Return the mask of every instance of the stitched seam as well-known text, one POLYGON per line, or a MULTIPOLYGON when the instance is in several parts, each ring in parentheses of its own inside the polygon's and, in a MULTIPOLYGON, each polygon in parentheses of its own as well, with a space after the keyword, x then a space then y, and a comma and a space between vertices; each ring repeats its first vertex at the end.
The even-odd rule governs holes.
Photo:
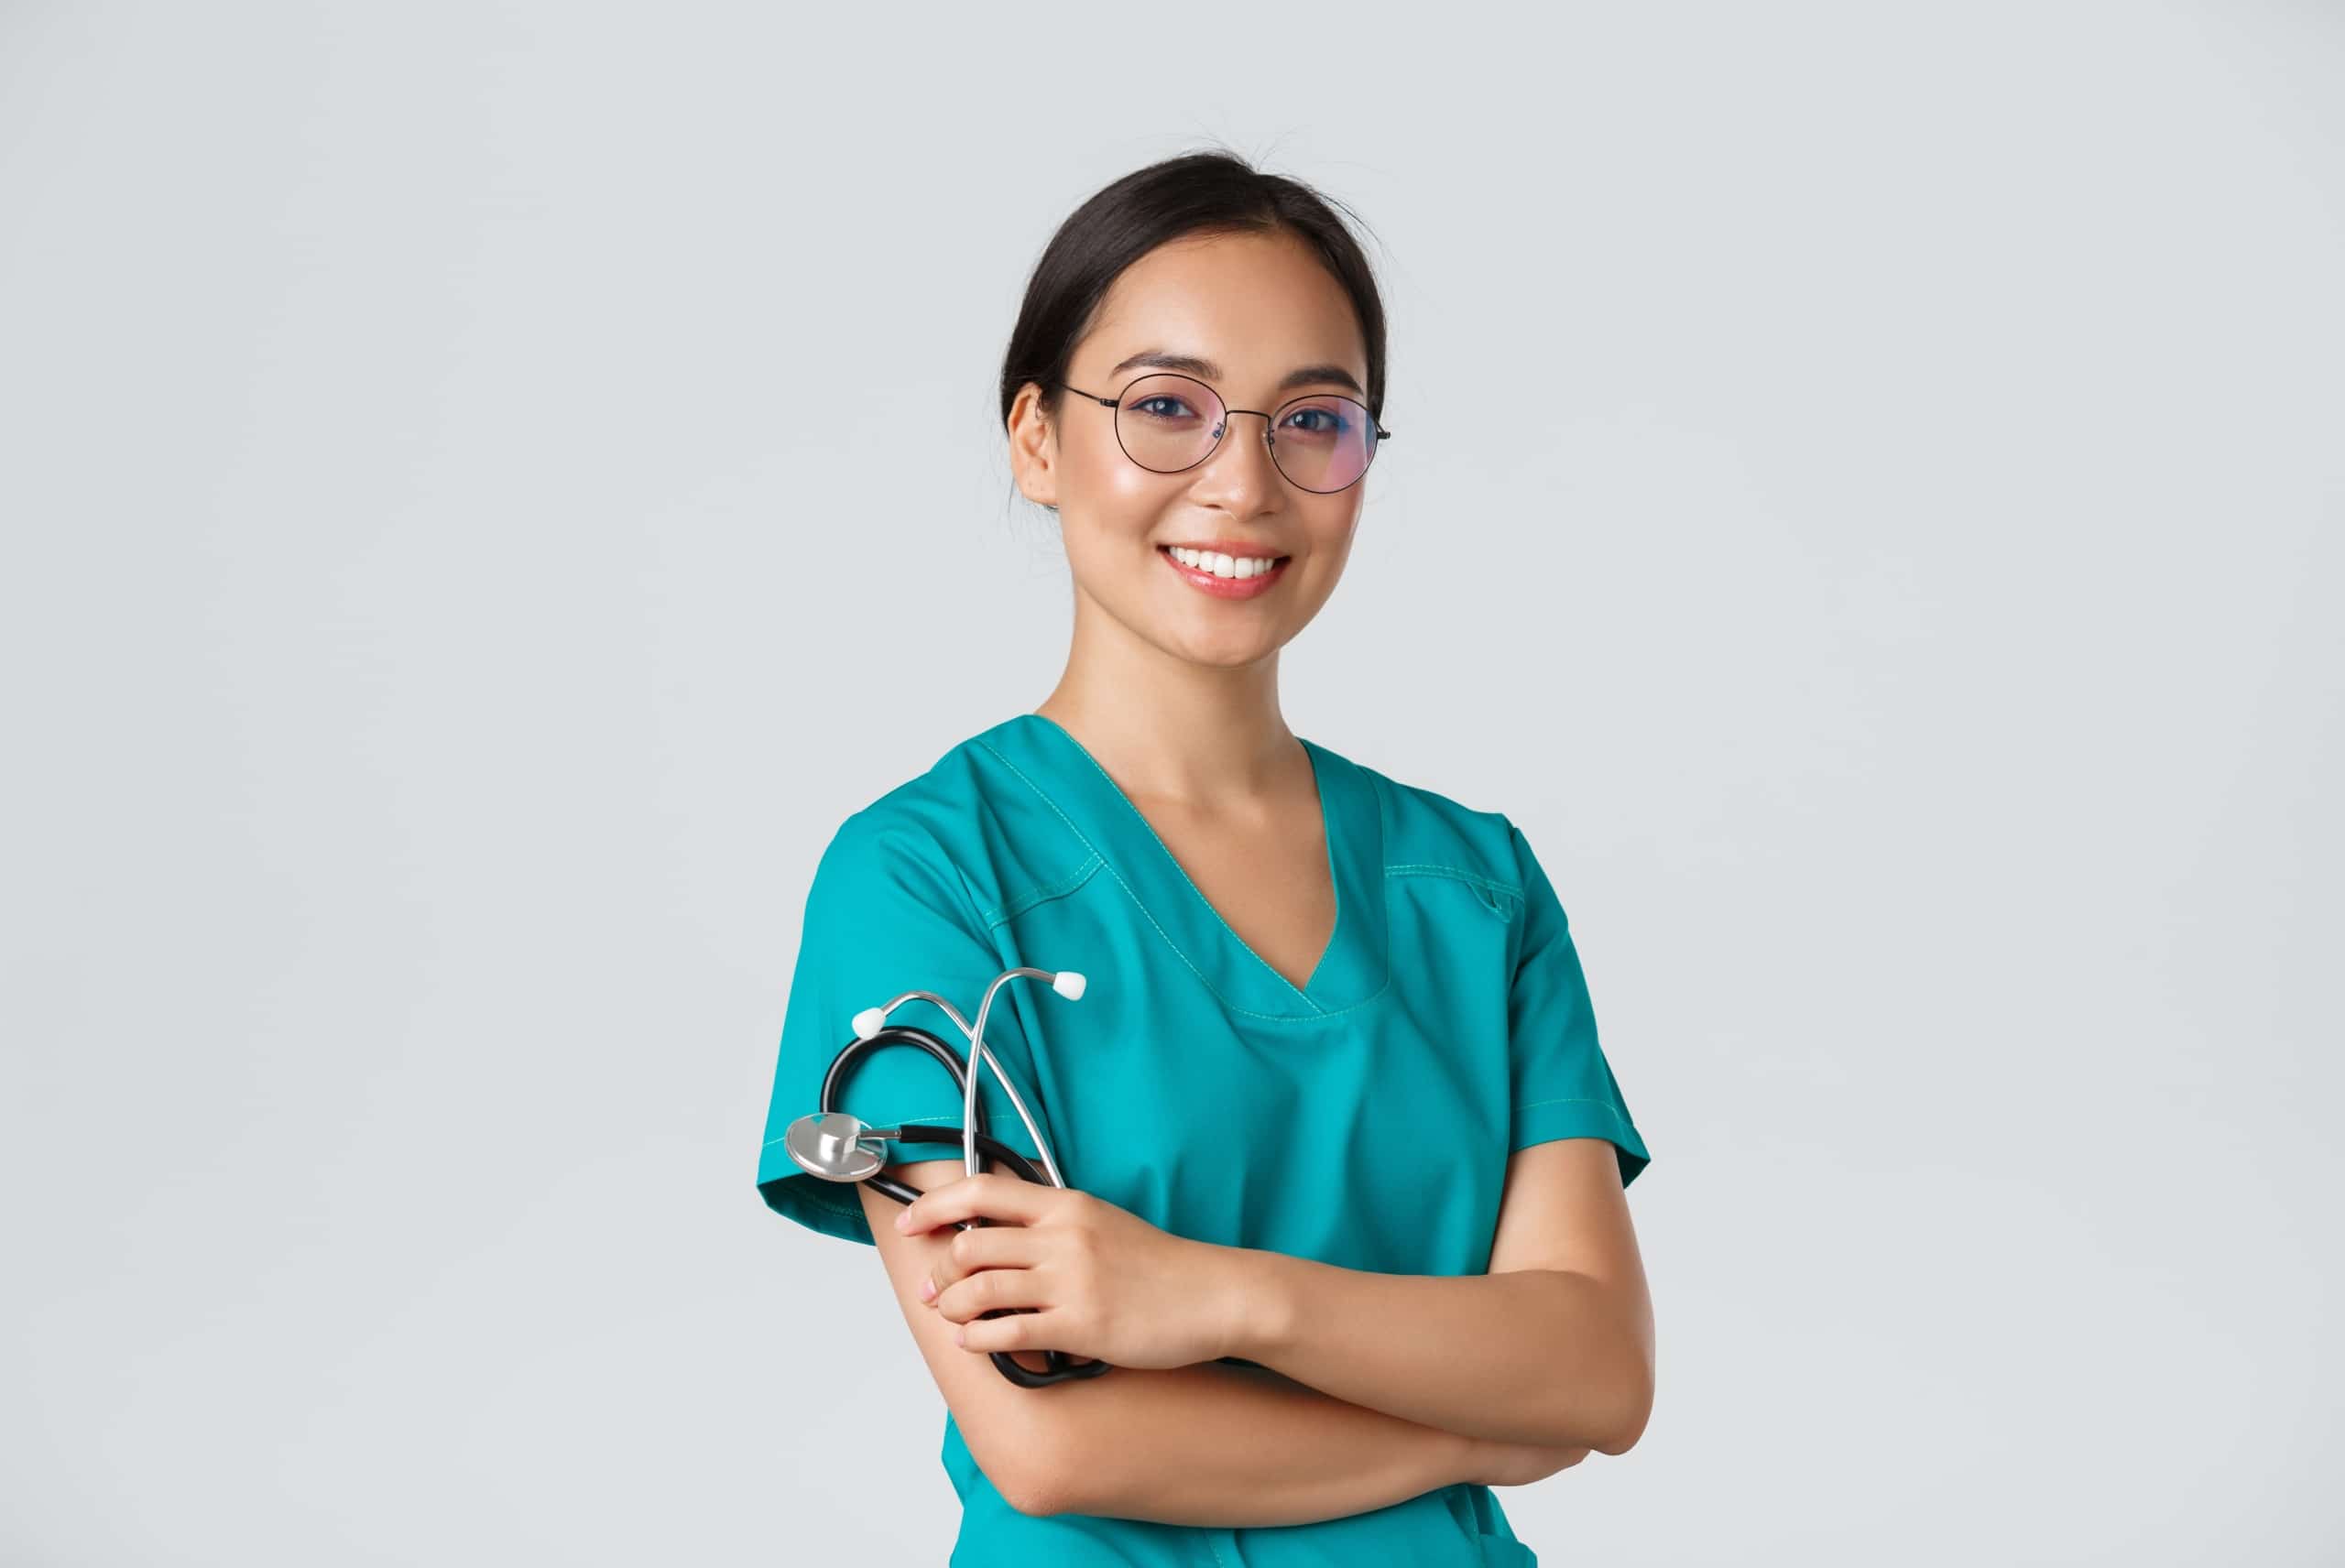
MULTIPOLYGON (((992 929, 992 922, 986 920, 972 893, 968 875, 944 853, 943 846, 933 833, 922 829, 930 844, 936 847, 939 860, 950 868, 952 886, 958 894, 962 907, 988 934, 992 929)), ((877 808, 873 807, 867 807, 865 811, 855 813, 856 819, 877 808)))
MULTIPOLYGON (((1317 1008, 1319 1004, 1303 988, 1297 986, 1284 975, 1274 969, 1236 931, 1212 905, 1190 876, 1185 867, 1181 866, 1168 845, 1163 843, 1162 836, 1145 816, 1105 771, 1096 757, 1090 757, 1086 748, 1082 748, 1078 741, 1077 749, 1084 751, 1085 759, 1112 792, 1120 799, 1125 811, 1137 821, 1141 830, 1156 842, 1166 862, 1187 887, 1206 917, 1220 927, 1225 933, 1242 950, 1246 952, 1268 973, 1305 1006, 1317 1008)), ((1313 753, 1308 759, 1314 774, 1315 789, 1325 802, 1328 787, 1324 770, 1321 767, 1316 753, 1316 749, 1305 742, 1306 748, 1313 753)), ((1155 923, 1153 913, 1146 910, 1146 905, 1139 899, 1137 894, 1133 893, 1134 900, 1145 912, 1149 912, 1151 924, 1155 923)), ((1323 805, 1323 816, 1332 828, 1332 816, 1325 812, 1323 805)), ((1332 857, 1334 848, 1331 843, 1327 851, 1332 857)), ((1337 896, 1340 900, 1340 883, 1337 887, 1337 896)), ((997 751, 993 754, 999 757, 1000 754, 997 751)), ((1127 892, 1132 891, 1127 884, 1127 892)), ((1053 801, 1054 811, 1057 804, 1053 801)), ((988 744, 987 750, 993 750, 988 744)), ((1334 870, 1331 864, 1331 877, 1334 870)), ((1188 956, 1184 953, 1184 962, 1188 956)), ((1062 812, 1063 821, 1065 815, 1062 812)), ((1095 854, 1097 848, 1094 845, 1095 854)))
MULTIPOLYGON (((788 1175, 806 1179, 797 1184, 805 1200, 843 1214, 861 1214, 860 1199, 850 1204, 843 1194, 834 1195, 827 1190, 832 1184, 813 1176, 811 1172, 793 1170, 788 1175)), ((766 1140, 760 1150, 786 1141, 786 1138, 766 1140)))
POLYGON ((810 1173, 799 1172, 804 1178, 798 1185, 803 1201, 842 1214, 860 1215, 862 1212, 859 1200, 852 1206, 840 1198, 834 1197, 826 1189, 831 1184, 813 1177, 810 1173))
POLYGON ((1491 892, 1520 901, 1525 897, 1520 886, 1499 881, 1461 867, 1434 863, 1408 863, 1387 866, 1385 874, 1388 877, 1405 876, 1428 876, 1447 877, 1468 883, 1491 892))
POLYGON ((1040 904, 1069 894, 1080 888, 1105 862, 1095 851, 1089 858, 1066 877, 1057 881, 1040 884, 1016 898, 1009 899, 984 919, 988 931, 1040 904))
MULTIPOLYGON (((1188 967, 1203 987, 1228 1010, 1238 1015, 1271 1023, 1316 1023, 1341 1017, 1382 995, 1391 983, 1389 964, 1385 982, 1371 996, 1346 1007, 1301 1015, 1283 1015, 1262 1013, 1236 1005, 1222 995, 1191 956, 1177 943, 1130 885, 1048 793, 988 743, 980 739, 976 743, 993 756, 1001 766, 1026 785, 1061 821, 1070 833, 1088 848, 1171 951, 1188 967)), ((1299 999, 1316 1007, 1314 1000, 1298 992, 1299 999)))
MULTIPOLYGON (((889 1125, 897 1127, 918 1126, 960 1126, 957 1112, 927 1116, 900 1117, 891 1118, 889 1125)), ((786 1141, 787 1137, 765 1141, 760 1150, 786 1141)))
POLYGON ((1352 1004, 1307 1015, 1284 1015, 1262 1013, 1225 1001, 1224 1006, 1233 1013, 1271 1025, 1314 1025, 1343 1018, 1352 1012, 1367 1007, 1380 997, 1391 987, 1391 975, 1388 964, 1385 979, 1374 992, 1352 1004))
POLYGON ((1642 1135, 1631 1119, 1608 1100, 1567 1097, 1543 1100, 1513 1106, 1510 1114, 1510 1122, 1529 1110, 1555 1105, 1594 1105, 1601 1111, 1600 1121, 1617 1130, 1624 1132, 1636 1143, 1642 1144, 1642 1135))
POLYGON ((1516 1112, 1554 1105, 1592 1105, 1603 1106, 1609 1115, 1626 1125, 1632 1125, 1613 1107, 1610 1102, 1599 1099, 1578 1097, 1564 1097, 1525 1103, 1512 1107, 1516 1112))

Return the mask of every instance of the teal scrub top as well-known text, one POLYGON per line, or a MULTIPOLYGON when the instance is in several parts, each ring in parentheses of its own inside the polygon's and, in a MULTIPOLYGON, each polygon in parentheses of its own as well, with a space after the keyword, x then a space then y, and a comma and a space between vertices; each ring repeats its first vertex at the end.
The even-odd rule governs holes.
MULTIPOLYGON (((872 1246, 857 1190, 802 1172, 783 1147, 789 1123, 816 1108, 822 1080, 860 1011, 913 988, 938 992, 972 1021, 987 985, 1009 966, 1079 970, 1089 984, 1078 1001, 1020 976, 996 993, 985 1037, 1042 1126, 1065 1180, 1179 1236, 1286 1253, 1358 1270, 1453 1276, 1486 1272, 1510 1152, 1546 1140, 1593 1136, 1613 1143, 1624 1186, 1649 1160, 1603 1051, 1564 909, 1523 834, 1509 819, 1392 779, 1309 741, 1338 908, 1333 941, 1300 990, 1256 954, 1216 912, 1131 800, 1067 730, 1031 712, 982 731, 845 821, 821 856, 807 898, 758 1170, 759 1192, 775 1212, 822 1233, 872 1246)), ((1459 1483, 1355 1516, 1282 1527, 1219 1529, 1079 1514, 1031 1517, 1010 1508, 974 1461, 947 1410, 940 1457, 965 1510, 950 1563, 1282 1568, 1389 1562, 1429 1568, 1536 1564, 1488 1486, 1459 1483)), ((962 1095, 938 1062, 900 1043, 867 1054, 834 1105, 872 1125, 961 1125, 962 1095)), ((987 1131, 1031 1160, 1039 1153, 991 1073, 979 1072, 987 1131)), ((930 1002, 911 1001, 888 1020, 931 1029, 965 1059, 967 1039, 930 1002)), ((887 1162, 959 1158, 958 1147, 888 1141, 887 1162)))

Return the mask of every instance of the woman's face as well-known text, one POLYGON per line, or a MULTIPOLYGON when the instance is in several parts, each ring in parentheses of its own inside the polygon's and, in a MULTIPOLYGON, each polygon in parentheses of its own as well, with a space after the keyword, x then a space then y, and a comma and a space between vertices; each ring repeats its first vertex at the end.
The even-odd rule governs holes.
MULTIPOLYGON (((1347 560, 1369 480, 1327 495, 1303 489, 1281 474, 1263 440, 1269 419, 1285 401, 1315 391, 1367 399, 1365 347, 1348 297, 1315 256, 1289 235, 1191 237, 1162 245, 1126 269, 1105 297, 1091 330, 1074 354, 1066 382, 1084 392, 1118 399, 1136 377, 1172 369, 1208 384, 1233 412, 1209 458, 1179 473, 1157 473, 1131 460, 1118 440, 1116 409, 1063 392, 1059 429, 1043 424, 1035 383, 1023 388, 1010 414, 1012 460, 1020 491, 1031 500, 1057 506, 1075 589, 1139 637, 1179 658, 1217 667, 1242 667, 1271 655, 1312 620, 1335 587, 1347 560), (1168 552, 1171 546, 1214 546, 1231 555, 1285 559, 1254 593, 1216 593, 1197 579, 1243 591, 1246 581, 1193 572, 1168 552), (1343 367, 1353 380, 1321 376, 1282 387, 1289 373, 1313 366, 1343 367), (1150 354, 1187 356, 1205 366, 1129 363, 1150 354)), ((1307 427, 1325 428, 1329 418, 1288 411, 1283 436, 1299 451, 1307 427)), ((1151 414, 1179 416, 1181 405, 1149 403, 1151 414)))

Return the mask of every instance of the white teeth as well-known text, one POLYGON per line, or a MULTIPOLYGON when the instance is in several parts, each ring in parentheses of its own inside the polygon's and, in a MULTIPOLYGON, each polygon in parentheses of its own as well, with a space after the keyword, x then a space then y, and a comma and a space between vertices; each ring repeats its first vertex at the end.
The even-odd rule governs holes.
POLYGON ((1168 552, 1183 564, 1225 578, 1249 578, 1267 572, 1276 562, 1276 558, 1233 557, 1223 553, 1202 551, 1177 546, 1168 548, 1168 552))

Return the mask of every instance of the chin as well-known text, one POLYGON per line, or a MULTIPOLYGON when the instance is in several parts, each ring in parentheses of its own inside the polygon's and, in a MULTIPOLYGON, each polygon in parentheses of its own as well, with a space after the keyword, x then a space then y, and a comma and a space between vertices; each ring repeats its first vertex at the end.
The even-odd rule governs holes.
POLYGON ((1278 644, 1249 637, 1242 641, 1227 637, 1215 638, 1183 635, 1176 630, 1157 639, 1158 645, 1168 652, 1190 663, 1215 669, 1238 670, 1256 664, 1277 650, 1278 644))

